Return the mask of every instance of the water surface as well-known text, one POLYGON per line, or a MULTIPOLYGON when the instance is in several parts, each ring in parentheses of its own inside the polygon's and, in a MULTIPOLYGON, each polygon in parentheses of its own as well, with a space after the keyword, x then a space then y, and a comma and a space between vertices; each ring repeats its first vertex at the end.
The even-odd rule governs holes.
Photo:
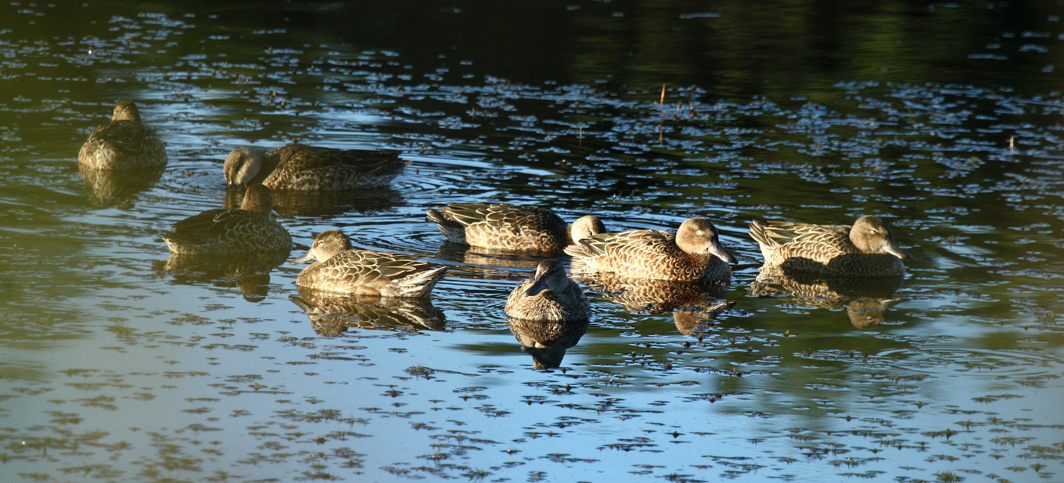
POLYGON ((720 480, 1053 481, 1060 478, 1062 370, 1061 301, 1063 209, 1061 8, 1050 4, 808 4, 777 1, 757 11, 737 5, 583 2, 511 7, 478 2, 426 7, 415 3, 222 6, 206 2, 13 3, 0 8, 0 247, 3 350, 0 389, 0 473, 5 481, 239 481, 447 479, 534 481, 720 480), (324 197, 279 196, 278 214, 303 251, 318 231, 341 228, 361 247, 402 252, 450 266, 427 307, 376 309, 337 318, 303 311, 294 281, 300 268, 285 264, 265 274, 218 269, 168 270, 162 234, 177 220, 223 204, 226 194, 220 163, 232 148, 247 144, 271 147, 294 141, 344 148, 397 148, 411 164, 389 190, 324 197), (538 370, 502 313, 507 293, 534 270, 536 259, 448 247, 423 212, 438 203, 496 201, 550 206, 568 220, 596 212, 611 230, 674 228, 691 215, 713 219, 738 262, 733 283, 683 311, 621 298, 607 282, 585 281, 596 314, 556 369, 538 370), (904 282, 870 294, 758 284, 759 250, 745 233, 752 218, 845 224, 864 214, 882 215, 912 259, 904 282), (118 98, 132 99, 168 143, 169 169, 122 191, 103 191, 77 169, 76 153, 91 128, 105 122, 118 98), (432 315, 433 323, 418 326, 403 310, 432 315))

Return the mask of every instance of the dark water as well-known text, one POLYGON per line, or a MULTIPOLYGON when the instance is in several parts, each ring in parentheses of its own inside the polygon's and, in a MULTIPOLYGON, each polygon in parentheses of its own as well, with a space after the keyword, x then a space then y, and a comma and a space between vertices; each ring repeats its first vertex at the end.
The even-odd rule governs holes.
POLYGON ((287 481, 308 479, 530 481, 720 480, 1055 481, 1061 478, 1062 279, 1064 62, 1064 9, 1053 3, 928 4, 861 2, 699 4, 692 2, 455 3, 293 4, 13 2, 0 7, 0 344, 0 473, 5 481, 287 481), (278 213, 302 249, 322 229, 342 228, 362 247, 404 252, 451 266, 428 306, 348 306, 344 317, 306 310, 293 282, 300 268, 284 265, 266 274, 237 267, 166 267, 167 249, 159 237, 175 221, 224 203, 221 162, 232 147, 249 144, 271 147, 295 140, 332 147, 400 149, 412 164, 387 190, 334 197, 279 197, 278 213), (565 348, 562 368, 541 372, 519 343, 537 337, 507 323, 502 310, 508 291, 531 272, 537 260, 454 249, 422 215, 440 202, 495 201, 551 206, 567 219, 596 212, 612 230, 674 227, 693 214, 713 219, 738 263, 733 284, 710 296, 682 294, 685 310, 640 297, 623 298, 609 281, 586 281, 595 314, 585 333, 554 334, 565 348), (882 214, 913 259, 901 287, 788 286, 757 283, 760 254, 745 228, 754 217, 843 224, 863 214, 882 214), (90 129, 104 122, 118 98, 132 99, 167 142, 170 164, 163 175, 118 189, 79 173, 75 155, 90 129))

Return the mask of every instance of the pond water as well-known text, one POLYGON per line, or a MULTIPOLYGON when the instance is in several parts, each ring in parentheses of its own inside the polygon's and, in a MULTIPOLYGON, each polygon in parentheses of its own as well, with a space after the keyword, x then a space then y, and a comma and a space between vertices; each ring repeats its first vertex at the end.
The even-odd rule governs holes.
POLYGON ((296 480, 667 481, 1059 481, 1064 469, 1062 284, 1064 60, 1064 7, 1050 3, 953 4, 768 2, 755 11, 744 4, 571 1, 510 6, 493 2, 340 4, 184 2, 12 2, 0 7, 0 341, 0 474, 3 481, 291 481, 296 480), (323 197, 279 196, 277 211, 301 250, 323 229, 342 228, 360 247, 401 252, 450 266, 427 306, 353 306, 341 317, 320 309, 293 284, 301 268, 285 264, 265 273, 229 267, 169 268, 163 234, 173 222, 225 203, 222 161, 231 148, 251 144, 272 148, 294 140, 333 148, 397 148, 411 164, 386 190, 323 197), (597 213, 612 231, 643 228, 672 229, 695 214, 713 220, 737 263, 733 283, 681 309, 625 297, 607 280, 584 280, 595 313, 588 328, 560 335, 560 368, 543 370, 519 342, 538 336, 508 323, 502 311, 508 292, 534 270, 537 259, 449 247, 423 213, 431 205, 491 200, 549 206, 566 219, 597 213), (753 218, 845 224, 864 214, 881 214, 912 258, 903 283, 868 291, 758 283, 761 254, 746 232, 753 218), (105 122, 119 98, 133 100, 168 143, 169 166, 163 175, 116 190, 79 172, 75 158, 90 129, 105 122))

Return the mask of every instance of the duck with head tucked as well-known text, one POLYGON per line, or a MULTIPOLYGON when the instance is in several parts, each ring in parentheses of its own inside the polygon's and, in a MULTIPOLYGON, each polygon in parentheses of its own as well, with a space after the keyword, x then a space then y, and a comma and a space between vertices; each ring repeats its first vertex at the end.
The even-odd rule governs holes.
POLYGON ((79 166, 96 170, 139 170, 164 169, 167 163, 165 144, 150 127, 143 124, 138 108, 132 101, 120 100, 116 105, 110 122, 93 130, 79 152, 78 157, 79 166))
POLYGON ((736 263, 736 259, 720 243, 718 229, 706 218, 695 217, 683 222, 676 233, 648 229, 616 233, 603 233, 581 240, 580 244, 567 247, 565 252, 584 265, 584 270, 588 272, 613 272, 624 277, 663 280, 690 281, 725 281, 731 278, 730 264, 736 263))
POLYGON ((580 286, 566 275, 564 266, 557 260, 551 259, 540 262, 534 275, 517 286, 509 296, 504 311, 506 315, 518 319, 554 322, 574 322, 587 320, 590 315, 590 303, 580 286))
POLYGON ((905 269, 903 260, 911 259, 910 255, 901 249, 893 238, 890 228, 880 217, 868 215, 860 218, 852 225, 820 225, 773 221, 755 221, 750 224, 750 236, 758 242, 767 265, 777 265, 785 270, 837 276, 895 276, 903 274, 905 269))
POLYGON ((224 165, 224 174, 229 186, 243 186, 260 183, 274 190, 342 190, 386 186, 397 176, 408 163, 401 160, 397 151, 379 150, 345 150, 310 146, 294 143, 277 148, 268 155, 264 149, 253 147, 241 147, 234 150, 227 156, 224 165))
POLYGON ((294 264, 301 264, 313 260, 317 260, 304 269, 296 279, 297 286, 325 291, 369 296, 392 297, 419 297, 427 295, 446 272, 446 267, 439 267, 403 254, 354 249, 348 236, 338 230, 328 230, 317 235, 306 255, 290 262, 294 264))
POLYGON ((248 188, 240 209, 212 209, 185 219, 174 224, 172 232, 163 236, 173 255, 217 255, 272 252, 287 252, 291 250, 292 240, 287 230, 272 215, 272 196, 270 190, 260 185, 253 185, 248 188))
POLYGON ((589 236, 605 231, 602 221, 594 215, 583 216, 569 226, 557 215, 545 208, 533 206, 519 206, 508 204, 470 203, 456 203, 429 209, 426 216, 428 220, 435 222, 449 242, 486 248, 513 251, 525 251, 549 254, 558 254, 567 246, 589 236))

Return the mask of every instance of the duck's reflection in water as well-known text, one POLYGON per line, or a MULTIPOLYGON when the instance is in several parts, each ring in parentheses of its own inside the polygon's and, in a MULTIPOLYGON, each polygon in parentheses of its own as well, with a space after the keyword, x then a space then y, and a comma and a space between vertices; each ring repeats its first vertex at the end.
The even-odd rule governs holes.
POLYGON ((177 283, 194 285, 206 283, 224 287, 238 287, 247 301, 258 302, 265 298, 268 293, 271 271, 286 261, 288 253, 281 252, 275 253, 232 255, 179 255, 171 254, 167 260, 156 262, 154 268, 169 273, 177 283))
POLYGON ((400 329, 425 330, 443 330, 446 326, 446 320, 442 310, 434 308, 429 297, 410 298, 404 297, 383 297, 325 292, 299 286, 299 295, 290 297, 291 301, 301 308, 308 316, 315 332, 321 335, 337 335, 347 332, 350 328, 391 330, 400 329))
POLYGON ((509 328, 520 343, 523 351, 532 356, 535 370, 559 368, 567 350, 577 344, 588 328, 589 324, 587 320, 572 322, 554 322, 518 319, 512 317, 508 317, 509 328))
POLYGON ((730 284, 723 282, 690 282, 644 279, 623 277, 615 273, 599 272, 579 278, 595 290, 602 292, 605 298, 624 307, 628 311, 634 313, 659 314, 671 313, 677 328, 684 335, 702 336, 714 325, 716 317, 721 313, 735 306, 735 302, 721 300, 727 293, 730 284))
POLYGON ((456 262, 465 265, 465 271, 482 273, 486 275, 505 275, 509 276, 513 274, 512 268, 518 268, 535 269, 544 258, 533 254, 470 246, 448 242, 442 242, 435 255, 437 259, 456 262))
POLYGON ((107 207, 118 205, 127 202, 141 192, 150 188, 160 179, 164 169, 121 170, 95 169, 79 164, 79 169, 85 182, 85 187, 90 203, 96 206, 107 207))
POLYGON ((688 282, 631 278, 620 276, 614 273, 602 272, 591 275, 587 275, 580 278, 593 289, 604 292, 604 296, 611 301, 621 305, 630 312, 655 314, 666 313, 685 308, 709 308, 717 305, 727 292, 729 284, 718 282, 688 282))
MULTIPOLYGON (((273 192, 273 208, 281 217, 339 215, 351 212, 381 212, 391 210, 402 203, 402 195, 388 186, 364 190, 306 191, 279 190, 273 192)), ((230 188, 225 191, 223 206, 228 209, 240 208, 245 189, 230 188)))
POLYGON ((890 308, 903 300, 892 297, 901 286, 905 275, 878 277, 843 277, 837 276, 825 277, 797 272, 793 273, 786 273, 777 265, 766 264, 762 266, 755 282, 751 284, 748 291, 749 295, 776 297, 790 297, 801 299, 796 303, 832 310, 845 309, 853 326, 863 329, 872 327, 885 321, 890 308))
POLYGON ((730 301, 720 301, 717 303, 707 307, 690 307, 677 309, 672 312, 673 319, 678 331, 682 334, 690 336, 701 337, 710 332, 715 325, 716 319, 718 315, 734 307, 736 302, 730 301))

